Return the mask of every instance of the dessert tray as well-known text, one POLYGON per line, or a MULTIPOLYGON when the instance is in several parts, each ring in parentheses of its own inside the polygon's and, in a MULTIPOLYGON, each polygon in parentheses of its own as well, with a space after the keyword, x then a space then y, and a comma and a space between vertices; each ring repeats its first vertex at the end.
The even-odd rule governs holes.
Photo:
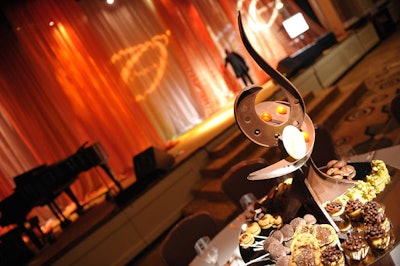
MULTIPOLYGON (((391 179, 384 187, 382 191, 369 200, 363 198, 361 193, 355 193, 352 198, 361 200, 366 209, 376 206, 381 207, 379 211, 386 220, 386 232, 373 243, 370 236, 366 236, 367 232, 378 230, 370 224, 364 223, 362 219, 358 221, 349 221, 350 226, 346 228, 339 227, 337 217, 332 217, 325 208, 329 202, 346 198, 347 202, 352 200, 345 193, 354 193, 355 185, 348 187, 348 183, 335 183, 338 192, 342 190, 341 185, 345 186, 345 192, 332 197, 329 201, 321 202, 319 198, 315 196, 315 192, 309 184, 308 179, 318 178, 324 182, 323 172, 317 171, 312 166, 301 168, 306 171, 297 171, 291 176, 271 190, 269 194, 252 205, 244 212, 246 222, 242 227, 241 233, 238 239, 239 249, 243 260, 250 265, 288 265, 289 260, 293 258, 293 253, 299 253, 299 250, 307 246, 308 258, 313 258, 318 261, 324 260, 336 256, 343 259, 343 265, 370 265, 385 257, 398 243, 400 238, 400 224, 399 209, 396 205, 396 195, 400 188, 400 170, 387 166, 391 179), (366 246, 356 252, 349 252, 345 243, 354 244, 357 240, 349 241, 361 235, 366 246), (297 238, 306 239, 300 244, 293 244, 297 238)), ((343 213, 345 218, 348 214, 343 213)), ((370 221, 369 217, 364 219, 370 221)))

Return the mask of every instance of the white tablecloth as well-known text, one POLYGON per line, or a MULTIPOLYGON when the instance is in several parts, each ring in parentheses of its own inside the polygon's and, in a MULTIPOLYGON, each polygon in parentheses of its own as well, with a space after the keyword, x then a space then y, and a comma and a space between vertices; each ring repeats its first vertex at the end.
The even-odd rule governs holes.
MULTIPOLYGON (((211 241, 209 245, 211 247, 216 247, 218 250, 218 265, 224 265, 231 259, 236 256, 240 258, 238 239, 241 229, 241 227, 244 222, 244 215, 239 215, 218 233, 211 241)), ((195 266, 210 266, 201 257, 197 256, 191 263, 190 265, 195 266)))

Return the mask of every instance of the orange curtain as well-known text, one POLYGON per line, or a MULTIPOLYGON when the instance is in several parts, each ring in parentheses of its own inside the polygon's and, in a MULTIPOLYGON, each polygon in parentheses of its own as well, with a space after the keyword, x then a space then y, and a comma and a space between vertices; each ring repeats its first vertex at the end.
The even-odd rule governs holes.
MULTIPOLYGON (((75 152, 86 140, 91 144, 98 141, 102 144, 109 156, 109 164, 117 176, 132 166, 132 156, 152 145, 163 148, 164 144, 138 104, 132 99, 130 91, 120 77, 83 13, 75 1, 34 1, 19 5, 6 7, 5 12, 10 22, 9 28, 3 26, 2 31, 5 35, 1 42, 1 49, 8 52, 1 53, 1 86, 0 103, 4 120, 8 120, 13 131, 6 133, 14 138, 9 138, 4 134, 0 166, 5 178, 12 181, 13 177, 42 164, 51 164, 75 152)), ((100 171, 90 171, 78 178, 72 189, 82 201, 93 191, 102 187, 107 177, 100 171)), ((4 191, 3 197, 12 192, 13 183, 9 181, 4 191)))
MULTIPOLYGON (((237 10, 243 11, 246 30, 255 46, 270 64, 276 65, 278 61, 298 48, 289 45, 281 26, 282 16, 274 10, 273 1, 265 0, 174 1, 170 0, 117 0, 113 7, 102 1, 42 0, 29 0, 10 4, 0 3, 3 18, 1 28, 0 57, 0 200, 13 192, 13 177, 42 164, 51 164, 75 152, 79 146, 87 141, 91 144, 98 141, 102 144, 109 156, 109 164, 117 177, 132 168, 132 157, 150 146, 165 148, 165 143, 182 134, 232 102, 236 94, 243 86, 231 70, 224 67, 224 48, 235 50, 245 56, 257 83, 261 83, 269 79, 251 60, 242 45, 237 28, 237 10)), ((90 193, 102 187, 107 177, 99 171, 88 171, 77 179, 71 188, 83 202, 90 193)), ((299 9, 290 1, 285 1, 293 11, 299 9)), ((322 30, 317 26, 312 27, 316 37, 322 30)), ((68 199, 61 198, 62 207, 68 204, 68 199)))

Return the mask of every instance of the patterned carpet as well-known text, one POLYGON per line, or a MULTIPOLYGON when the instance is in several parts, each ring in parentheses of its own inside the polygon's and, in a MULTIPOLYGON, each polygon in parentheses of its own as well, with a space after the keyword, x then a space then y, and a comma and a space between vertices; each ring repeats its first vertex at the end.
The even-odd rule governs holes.
POLYGON ((333 134, 335 144, 337 153, 344 156, 354 153, 358 154, 385 147, 395 145, 400 143, 400 124, 394 118, 391 113, 390 104, 395 95, 400 93, 400 33, 398 29, 396 32, 383 42, 360 62, 355 69, 351 70, 337 85, 344 84, 354 81, 364 81, 369 91, 358 101, 354 103, 354 107, 350 109, 337 125, 333 134))

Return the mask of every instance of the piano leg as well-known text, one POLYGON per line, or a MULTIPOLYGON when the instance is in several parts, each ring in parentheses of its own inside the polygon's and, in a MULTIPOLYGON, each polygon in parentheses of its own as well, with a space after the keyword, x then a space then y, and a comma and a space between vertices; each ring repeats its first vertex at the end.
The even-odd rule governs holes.
POLYGON ((70 224, 71 222, 72 221, 67 218, 66 218, 62 212, 62 211, 54 201, 50 201, 48 205, 50 209, 60 222, 61 229, 62 228, 64 228, 70 224))
POLYGON ((120 192, 121 191, 123 190, 121 185, 116 178, 115 178, 110 169, 108 166, 109 165, 104 164, 100 164, 101 167, 106 173, 118 188, 120 192))
POLYGON ((43 248, 43 244, 34 232, 32 228, 26 228, 25 224, 19 224, 21 225, 16 225, 21 228, 23 233, 27 235, 32 242, 38 249, 42 249, 43 248))
POLYGON ((76 197, 73 193, 70 187, 65 188, 64 190, 74 203, 76 204, 77 208, 77 213, 80 215, 84 213, 84 209, 82 205, 81 205, 76 197))

